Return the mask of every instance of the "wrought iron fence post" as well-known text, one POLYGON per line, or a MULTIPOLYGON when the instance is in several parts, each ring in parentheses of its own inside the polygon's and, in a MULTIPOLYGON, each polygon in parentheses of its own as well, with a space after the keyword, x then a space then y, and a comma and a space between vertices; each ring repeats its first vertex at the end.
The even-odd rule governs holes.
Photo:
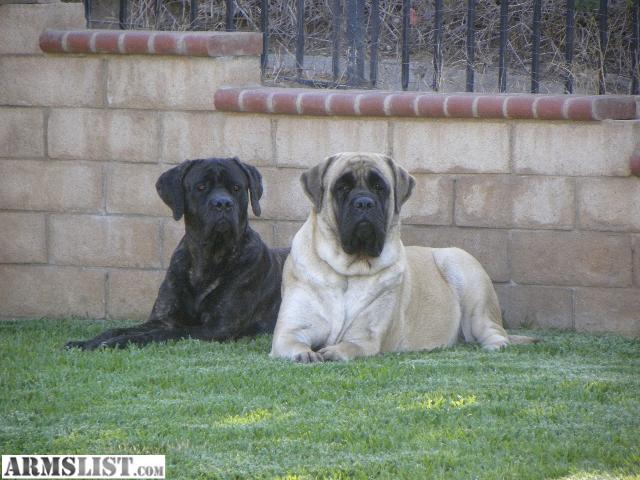
POLYGON ((339 70, 340 68, 340 49, 341 37, 342 15, 342 7, 341 0, 332 0, 332 32, 333 36, 332 45, 332 74, 334 83, 338 82, 340 74, 339 70))
POLYGON ((154 0, 154 25, 156 29, 158 29, 160 16, 161 4, 161 0, 154 0))
POLYGON ((573 93, 574 87, 574 78, 572 69, 574 46, 574 36, 575 14, 575 0, 567 0, 566 23, 566 40, 565 55, 566 71, 565 92, 570 94, 573 93))
POLYGON ((261 73, 263 77, 268 65, 269 43, 269 0, 261 0, 261 28, 263 35, 263 51, 261 57, 261 73))
POLYGON ((357 0, 357 24, 356 47, 357 53, 356 57, 358 81, 359 86, 363 83, 364 79, 365 46, 365 18, 364 14, 365 0, 357 0))
POLYGON ((539 93, 539 60, 540 42, 541 18, 542 0, 534 0, 533 10, 532 56, 531 79, 531 93, 539 93))
POLYGON ((370 68, 369 79, 371 87, 375 87, 377 82, 378 70, 378 50, 379 46, 380 24, 379 0, 372 0, 371 4, 370 19, 370 38, 371 42, 370 53, 370 68))
POLYGON ((401 82, 402 90, 407 90, 409 81, 409 63, 410 59, 409 48, 410 18, 411 0, 403 0, 402 15, 402 55, 401 78, 401 82))
POLYGON ((84 0, 84 10, 87 28, 92 28, 92 0, 84 0))
POLYGON ((193 29, 196 25, 196 22, 198 13, 199 3, 198 5, 198 0, 190 0, 190 24, 193 29))
POLYGON ((123 30, 127 28, 127 24, 129 23, 128 16, 128 0, 120 0, 119 7, 119 28, 123 30))
POLYGON ((297 24, 296 45, 296 74, 297 78, 302 78, 302 74, 304 61, 304 23, 305 7, 304 0, 297 0, 296 5, 296 20, 297 24))
POLYGON ((632 79, 631 90, 631 94, 636 95, 640 95, 640 85, 638 71, 638 65, 640 65, 640 26, 639 22, 640 10, 640 0, 635 0, 633 5, 632 18, 632 71, 631 75, 632 79))
POLYGON ((500 11, 500 30, 499 53, 498 80, 498 86, 501 93, 506 91, 507 75, 506 57, 507 47, 508 19, 509 0, 501 0, 500 11))
POLYGON ((435 0, 434 32, 434 38, 433 67, 434 69, 432 87, 433 91, 439 91, 441 86, 442 78, 442 67, 443 61, 442 57, 443 13, 443 0, 435 0))
POLYGON ((225 17, 225 23, 226 31, 235 31, 235 24, 234 20, 235 14, 235 0, 225 0, 226 13, 225 17))

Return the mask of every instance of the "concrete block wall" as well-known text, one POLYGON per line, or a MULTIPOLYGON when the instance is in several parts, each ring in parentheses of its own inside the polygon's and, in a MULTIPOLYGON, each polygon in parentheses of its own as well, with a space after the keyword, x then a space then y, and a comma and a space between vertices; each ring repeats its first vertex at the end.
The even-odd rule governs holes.
POLYGON ((16 26, 5 18, 38 17, 30 37, 0 51, 0 318, 79 315, 94 318, 146 318, 171 254, 183 231, 157 196, 153 185, 160 173, 187 158, 234 155, 261 168, 265 188, 260 219, 252 218, 253 226, 270 246, 287 246, 311 208, 298 183, 301 172, 333 153, 350 149, 387 152, 414 174, 418 188, 403 210, 404 243, 434 246, 459 246, 473 253, 485 266, 497 286, 507 324, 640 334, 640 182, 632 160, 640 154, 640 129, 634 97, 580 97, 440 95, 271 89, 259 87, 259 43, 255 37, 232 37, 234 47, 206 34, 181 34, 47 31, 41 38, 46 53, 32 47, 44 28, 81 29, 84 24, 80 4, 0 5, 0 33, 16 26), (53 11, 62 6, 75 12, 64 25, 53 11))
MULTIPOLYGON (((221 39, 219 34, 162 34, 144 35, 143 55, 133 53, 141 37, 133 31, 119 41, 119 32, 87 33, 90 44, 105 53, 44 53, 40 45, 55 44, 56 33, 85 28, 82 4, 46 4, 0 4, 0 318, 19 318, 74 316, 94 318, 144 318, 148 315, 171 255, 182 234, 182 225, 171 218, 169 210, 157 196, 154 186, 158 175, 186 158, 236 154, 252 156, 250 142, 237 151, 230 140, 238 127, 213 108, 213 95, 222 84, 259 85, 261 36, 257 34, 235 34, 221 39), (129 49, 129 54, 119 54, 118 48, 129 49), (149 46, 159 52, 151 55, 149 46)), ((258 222, 258 229, 273 242, 272 225, 258 222)), ((80 39, 72 34, 64 37, 64 46, 77 47, 80 39)))

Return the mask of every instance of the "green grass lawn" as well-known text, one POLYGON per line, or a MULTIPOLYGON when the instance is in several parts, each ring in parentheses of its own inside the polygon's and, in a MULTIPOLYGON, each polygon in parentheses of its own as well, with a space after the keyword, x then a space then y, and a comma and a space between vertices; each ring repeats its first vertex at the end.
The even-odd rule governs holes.
POLYGON ((640 478, 640 340, 557 332, 533 332, 545 340, 538 345, 512 347, 499 353, 486 353, 472 345, 428 353, 391 354, 340 364, 298 365, 268 358, 270 337, 223 344, 189 341, 116 351, 63 351, 64 341, 86 337, 123 322, 46 321, 0 322, 0 453, 5 454, 166 454, 168 479, 227 478, 503 478, 526 479, 555 478, 640 478))

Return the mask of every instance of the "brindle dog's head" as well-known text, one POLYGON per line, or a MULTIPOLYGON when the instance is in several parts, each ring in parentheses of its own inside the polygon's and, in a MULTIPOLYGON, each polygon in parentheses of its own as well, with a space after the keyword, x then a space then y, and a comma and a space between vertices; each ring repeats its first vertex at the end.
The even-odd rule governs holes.
POLYGON ((383 250, 388 230, 397 220, 402 204, 409 198, 415 183, 412 177, 389 157, 373 153, 340 153, 328 158, 322 163, 304 173, 301 178, 304 189, 313 202, 316 212, 335 226, 343 250, 350 255, 378 257, 383 250))
POLYGON ((247 228, 247 212, 249 197, 253 212, 257 216, 261 215, 259 201, 263 192, 261 175, 255 167, 246 164, 235 158, 211 158, 207 159, 188 160, 162 174, 155 185, 161 198, 172 210, 174 219, 179 220, 184 214, 187 233, 204 242, 221 244, 235 244, 247 228))

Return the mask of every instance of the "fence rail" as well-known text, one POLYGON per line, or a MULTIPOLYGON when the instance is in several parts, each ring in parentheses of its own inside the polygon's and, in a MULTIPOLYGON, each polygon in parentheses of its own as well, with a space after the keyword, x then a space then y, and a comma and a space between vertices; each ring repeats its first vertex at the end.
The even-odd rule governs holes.
MULTIPOLYGON (((304 78, 305 52, 305 8, 310 0, 294 0, 295 12, 295 76, 284 79, 315 87, 356 88, 376 88, 378 81, 378 73, 381 22, 380 13, 380 0, 370 0, 367 19, 365 0, 328 0, 331 18, 331 81, 304 78), (343 45, 342 32, 343 22, 346 22, 346 65, 343 72, 339 69, 343 45), (369 45, 369 78, 365 78, 365 65, 367 36, 369 45)), ((411 54, 409 41, 416 14, 411 0, 398 0, 401 5, 401 56, 400 83, 403 90, 408 90, 411 54)), ((441 91, 443 70, 443 0, 434 0, 434 6, 432 38, 433 76, 431 87, 433 91, 441 91)), ((576 0, 566 0, 566 23, 564 49, 564 93, 574 93, 575 79, 571 69, 574 61, 576 0)), ((531 31, 530 91, 537 94, 540 89, 540 47, 542 27, 542 0, 533 0, 533 13, 531 31)), ((500 0, 499 43, 497 78, 497 88, 499 92, 507 91, 508 64, 509 0, 500 0)), ((476 34, 475 19, 478 0, 466 0, 466 91, 473 92, 475 87, 475 74, 476 34)), ((594 0, 599 2, 599 9, 593 14, 597 16, 599 46, 598 71, 598 94, 606 94, 606 68, 604 55, 609 39, 608 20, 609 0, 594 0)), ((640 0, 630 0, 632 17, 631 48, 630 94, 640 95, 639 67, 640 41, 639 21, 640 13, 640 0)), ((263 54, 260 64, 264 73, 269 67, 269 51, 271 35, 269 21, 269 0, 260 0, 260 28, 263 33, 263 54)), ((225 0, 225 26, 227 31, 235 31, 236 0, 225 0)), ((119 0, 119 27, 123 29, 129 26, 129 0, 119 0)), ((189 15, 191 26, 197 27, 198 0, 190 0, 189 15)), ((88 26, 93 24, 92 0, 84 0, 88 26)), ((154 0, 154 8, 157 16, 162 0, 154 0)))

